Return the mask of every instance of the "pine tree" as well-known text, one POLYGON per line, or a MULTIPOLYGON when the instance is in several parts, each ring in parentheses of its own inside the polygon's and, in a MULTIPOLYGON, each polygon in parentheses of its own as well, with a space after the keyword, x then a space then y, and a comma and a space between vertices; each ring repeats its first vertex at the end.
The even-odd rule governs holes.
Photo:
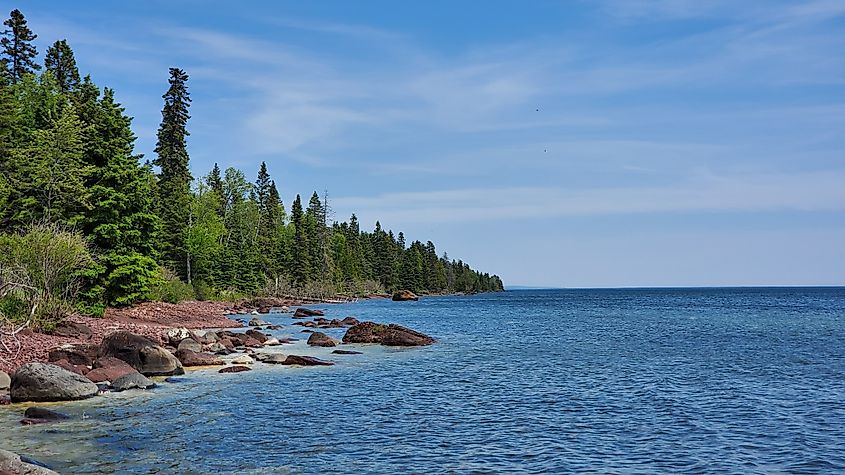
POLYGON ((291 270, 292 276, 296 285, 301 286, 305 284, 308 280, 309 255, 306 240, 303 211, 300 195, 297 194, 293 203, 291 213, 294 230, 294 237, 292 257, 293 261, 291 270))
POLYGON ((187 278, 187 264, 184 246, 184 227, 188 225, 190 202, 190 184, 192 180, 188 166, 189 158, 186 145, 188 112, 191 100, 186 87, 188 76, 182 69, 170 68, 169 89, 163 96, 164 102, 162 113, 162 121, 157 134, 158 141, 155 150, 157 157, 152 163, 161 168, 158 176, 159 212, 163 225, 162 253, 165 264, 172 269, 178 271, 181 276, 187 278))
POLYGON ((10 12, 10 18, 2 23, 8 28, 3 33, 3 37, 0 41, 0 46, 7 61, 6 66, 11 83, 16 84, 26 75, 42 68, 33 60, 37 55, 36 47, 30 43, 38 37, 27 27, 27 22, 20 10, 16 9, 10 12))
POLYGON ((91 285, 85 295, 91 305, 128 305, 147 297, 157 273, 155 242, 161 225, 159 217, 154 212, 153 176, 150 170, 139 165, 140 156, 134 154, 134 143, 136 138, 131 130, 131 118, 124 114, 124 108, 114 100, 114 91, 106 88, 101 99, 90 106, 94 112, 88 119, 84 159, 90 167, 97 169, 97 173, 90 178, 85 186, 90 190, 92 208, 83 218, 82 227, 100 253, 100 267, 88 277, 91 285))
POLYGON ((216 194, 218 201, 216 212, 221 219, 225 216, 226 205, 224 187, 219 166, 216 162, 211 172, 206 176, 205 181, 209 187, 211 192, 216 194))
POLYGON ((55 41, 55 43, 47 49, 45 60, 45 66, 47 70, 52 72, 62 92, 66 94, 75 90, 81 82, 74 55, 66 40, 55 41))

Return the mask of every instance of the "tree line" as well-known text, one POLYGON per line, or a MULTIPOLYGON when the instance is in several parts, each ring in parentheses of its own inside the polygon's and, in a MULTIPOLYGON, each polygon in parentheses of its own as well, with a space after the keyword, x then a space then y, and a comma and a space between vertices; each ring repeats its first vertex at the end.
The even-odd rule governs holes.
POLYGON ((261 294, 358 294, 407 289, 417 292, 479 292, 503 290, 499 277, 471 269, 466 263, 438 254, 432 241, 406 243, 404 235, 383 229, 378 221, 372 231, 361 230, 355 214, 344 222, 332 221, 327 195, 314 192, 305 204, 298 194, 287 212, 277 188, 263 162, 254 181, 235 168, 220 169, 217 164, 204 177, 192 177, 186 141, 191 101, 186 71, 171 67, 153 160, 146 160, 134 150, 135 136, 131 128, 132 121, 109 87, 100 89, 88 75, 81 77, 73 52, 66 40, 53 42, 40 65, 34 35, 20 10, 14 10, 4 24, 0 60, 0 234, 0 251, 7 250, 6 258, 0 257, 0 271, 26 267, 10 254, 27 246, 11 242, 33 233, 62 234, 63 238, 76 235, 85 242, 82 250, 91 254, 72 276, 80 282, 74 297, 90 312, 150 299, 219 298, 261 294))

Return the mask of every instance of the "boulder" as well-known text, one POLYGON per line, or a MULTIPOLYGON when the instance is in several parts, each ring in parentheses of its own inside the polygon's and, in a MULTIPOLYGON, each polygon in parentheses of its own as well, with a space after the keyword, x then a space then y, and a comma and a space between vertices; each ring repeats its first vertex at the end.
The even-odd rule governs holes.
POLYGON ((188 350, 196 352, 202 352, 202 345, 197 341, 192 338, 188 338, 183 340, 176 346, 177 350, 188 350))
POLYGON ((225 355, 230 354, 234 350, 227 349, 222 343, 218 342, 214 342, 203 347, 203 351, 215 354, 221 355, 225 355))
POLYGON ((138 372, 134 372, 122 376, 113 381, 111 386, 112 390, 118 392, 133 389, 149 389, 155 387, 156 383, 138 372))
POLYGON ((210 354, 198 352, 186 349, 181 349, 176 352, 176 356, 181 362, 183 366, 188 367, 221 365, 225 364, 221 359, 216 356, 210 354))
POLYGON ((98 389, 95 384, 83 376, 66 370, 55 365, 44 363, 33 362, 24 365, 17 370, 12 378, 10 393, 12 402, 43 402, 77 400, 89 398, 97 394, 98 389))
POLYGON ((252 338, 262 344, 264 344, 269 338, 268 336, 258 330, 250 329, 245 332, 245 336, 246 335, 252 338))
POLYGON ((394 293, 392 297, 392 301, 415 301, 419 300, 419 297, 409 290, 401 290, 394 293))
POLYGON ((284 364, 287 358, 287 355, 276 353, 272 354, 266 354, 262 355, 261 362, 269 364, 284 364))
POLYGON ((262 306, 258 308, 257 311, 260 314, 269 314, 271 309, 271 307, 269 306, 262 306))
POLYGON ((88 379, 95 383, 112 382, 124 375, 132 373, 137 373, 138 371, 127 363, 117 358, 108 356, 99 358, 94 363, 94 368, 85 375, 88 379))
POLYGON ((343 337, 343 343, 379 343, 386 346, 420 346, 433 344, 436 340, 429 336, 396 324, 379 324, 372 322, 363 322, 350 328, 343 337))
POLYGON ((62 321, 56 325, 54 329, 49 333, 53 335, 62 337, 84 339, 90 339, 92 336, 92 332, 91 328, 84 324, 68 321, 62 321))
POLYGON ((257 318, 253 318, 248 322, 248 326, 254 327, 261 326, 265 326, 270 325, 269 323, 264 321, 257 318))
POLYGON ((5 450, 0 449, 0 474, 25 475, 58 475, 58 473, 47 468, 24 461, 19 455, 5 450))
POLYGON ((348 355, 352 355, 363 354, 362 352, 349 350, 348 350, 337 349, 332 351, 333 354, 348 355))
POLYGON ((124 361, 146 376, 166 376, 183 374, 184 370, 178 359, 171 353, 148 338, 120 330, 105 337, 100 348, 100 356, 112 356, 124 361))
POLYGON ((248 364, 252 364, 254 363, 254 359, 247 355, 242 355, 232 360, 232 363, 238 365, 248 364))
POLYGON ((350 316, 349 316, 340 321, 342 322, 341 323, 346 326, 352 326, 356 325, 361 322, 360 321, 354 317, 350 316))
POLYGON ((336 342, 332 338, 325 334, 320 332, 315 332, 310 335, 307 341, 308 346, 328 347, 332 347, 336 346, 336 342))
POLYGON ((0 371, 0 390, 6 390, 10 388, 11 382, 11 377, 6 373, 2 371, 0 371))
POLYGON ((278 346, 282 344, 282 342, 277 338, 270 338, 263 342, 264 346, 278 346))
POLYGON ((32 419, 52 421, 66 420, 70 418, 67 415, 39 407, 30 407, 25 410, 24 417, 28 419, 32 419))
POLYGON ((330 366, 335 364, 334 362, 321 359, 309 356, 289 355, 282 364, 287 365, 314 366, 330 366))
POLYGON ((164 339, 166 343, 174 347, 178 347, 179 343, 184 340, 192 336, 191 332, 186 328, 171 328, 166 331, 164 335, 164 339))
POLYGON ((306 318, 318 316, 324 316, 324 312, 320 310, 314 309, 310 309, 301 307, 297 308, 293 315, 293 318, 306 318))
POLYGON ((252 369, 246 366, 236 365, 232 366, 228 366, 219 370, 218 372, 221 373, 238 373, 240 372, 251 371, 252 369))
POLYGON ((62 359, 51 363, 69 371, 77 374, 84 375, 91 370, 87 366, 75 365, 71 364, 67 359, 62 359))
POLYGON ((66 359, 70 364, 82 366, 92 366, 93 362, 97 357, 99 349, 98 345, 83 344, 79 345, 66 344, 50 350, 48 354, 48 361, 52 362, 66 359))

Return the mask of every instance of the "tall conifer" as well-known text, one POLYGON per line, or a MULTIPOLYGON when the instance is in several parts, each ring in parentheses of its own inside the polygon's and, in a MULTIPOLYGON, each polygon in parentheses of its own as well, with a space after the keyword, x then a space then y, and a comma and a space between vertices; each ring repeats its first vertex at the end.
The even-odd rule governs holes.
POLYGON ((186 85, 189 76, 180 68, 170 68, 169 88, 163 96, 164 102, 162 113, 162 121, 157 134, 158 141, 155 150, 157 157, 152 163, 160 168, 158 176, 159 212, 163 225, 162 248, 164 263, 187 278, 187 266, 184 245, 184 229, 188 224, 190 201, 190 184, 192 180, 188 166, 189 160, 186 143, 186 138, 189 134, 186 128, 187 121, 190 117, 188 111, 191 101, 186 85))
POLYGON ((8 76, 14 85, 26 75, 42 68, 33 60, 37 55, 36 47, 30 43, 38 37, 28 28, 25 16, 17 9, 10 12, 10 18, 3 23, 7 28, 3 33, 3 37, 0 41, 0 46, 7 63, 8 76))
POLYGON ((45 59, 45 66, 47 70, 52 72, 59 86, 63 93, 68 93, 74 91, 80 82, 80 77, 73 52, 65 39, 55 42, 52 46, 47 49, 45 59))

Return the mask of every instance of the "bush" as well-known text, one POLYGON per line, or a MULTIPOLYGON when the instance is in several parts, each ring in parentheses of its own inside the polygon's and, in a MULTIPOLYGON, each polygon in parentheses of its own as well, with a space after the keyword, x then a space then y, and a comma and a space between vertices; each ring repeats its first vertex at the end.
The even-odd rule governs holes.
POLYGON ((22 234, 0 234, 0 317, 17 324, 29 323, 39 329, 49 329, 73 311, 73 305, 81 286, 81 275, 94 264, 87 242, 81 234, 63 226, 51 224, 30 225, 22 234))
POLYGON ((157 282, 153 285, 149 294, 150 300, 157 301, 162 301, 174 304, 189 300, 195 300, 195 294, 192 286, 184 282, 173 272, 167 269, 162 268, 157 282))

